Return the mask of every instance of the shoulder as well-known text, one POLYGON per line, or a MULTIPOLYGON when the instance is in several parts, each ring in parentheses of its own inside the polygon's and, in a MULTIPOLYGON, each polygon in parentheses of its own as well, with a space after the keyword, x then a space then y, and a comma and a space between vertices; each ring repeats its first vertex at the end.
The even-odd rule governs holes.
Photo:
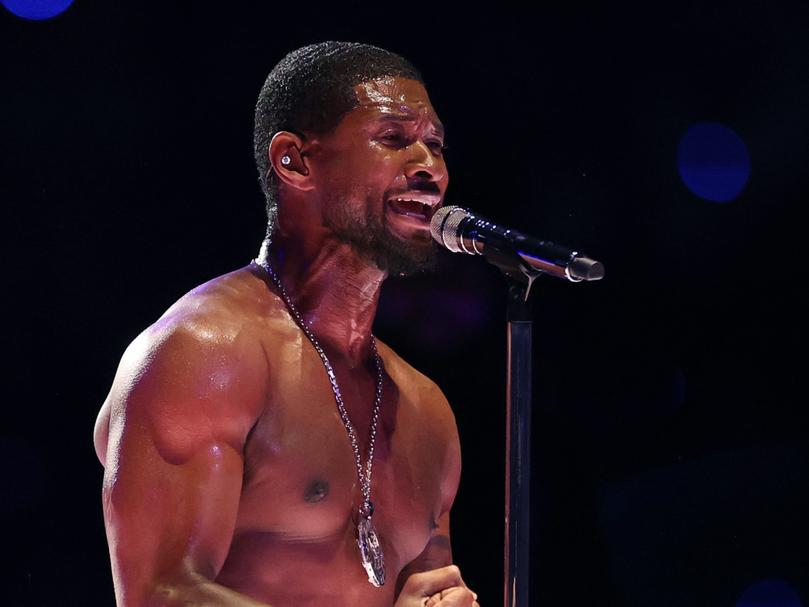
POLYGON ((404 402, 409 403, 418 422, 424 429, 435 433, 434 439, 447 447, 450 455, 459 457, 459 438, 454 414, 451 406, 443 392, 435 382, 408 363, 391 348, 377 339, 378 351, 384 362, 386 371, 405 397, 404 402))
POLYGON ((251 295, 241 270, 213 279, 188 292, 177 301, 156 321, 135 338, 123 354, 122 365, 134 373, 147 369, 153 372, 170 368, 195 380, 202 380, 206 383, 197 387, 214 389, 232 386, 239 378, 230 371, 250 372, 262 366, 265 357, 261 355, 262 344, 255 326, 261 321, 260 306, 251 295))
POLYGON ((261 411, 269 370, 260 329, 262 301, 257 301, 257 287, 243 269, 209 281, 184 295, 128 346, 120 362, 109 397, 112 419, 136 421, 139 429, 146 429, 163 456, 170 461, 181 461, 202 445, 224 441, 236 446, 245 438, 261 411))
POLYGON ((419 413, 429 416, 437 421, 452 422, 454 427, 454 416, 450 405, 440 387, 431 379, 416 369, 399 355, 388 345, 377 339, 377 344, 379 353, 384 362, 387 373, 419 411, 419 413))

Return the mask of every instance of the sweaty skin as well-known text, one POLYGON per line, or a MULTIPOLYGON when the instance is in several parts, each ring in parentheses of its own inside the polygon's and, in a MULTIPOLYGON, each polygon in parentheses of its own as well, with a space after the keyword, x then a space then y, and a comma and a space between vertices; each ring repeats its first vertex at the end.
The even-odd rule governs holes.
MULTIPOLYGON (((96 423, 95 446, 104 467, 103 504, 118 606, 179 605, 382 607, 471 607, 475 599, 452 564, 448 515, 457 490, 461 467, 459 441, 452 411, 438 387, 377 340, 385 371, 372 477, 373 520, 384 550, 388 580, 382 588, 371 587, 358 558, 355 517, 361 498, 352 449, 320 357, 292 318, 265 270, 255 263, 205 283, 184 296, 128 346, 96 423)), ((444 135, 422 84, 406 79, 389 77, 356 86, 358 104, 330 134, 321 137, 278 134, 267 152, 280 181, 279 224, 271 247, 261 249, 329 357, 365 459, 377 373, 370 352, 371 328, 385 271, 338 234, 342 228, 373 220, 384 226, 386 237, 404 247, 429 247, 428 223, 399 213, 387 203, 391 196, 405 193, 438 207, 449 180, 440 147, 444 135), (409 115, 391 127, 385 114, 409 115), (291 155, 292 163, 280 165, 282 155, 291 155), (394 144, 391 129, 401 136, 394 144)))

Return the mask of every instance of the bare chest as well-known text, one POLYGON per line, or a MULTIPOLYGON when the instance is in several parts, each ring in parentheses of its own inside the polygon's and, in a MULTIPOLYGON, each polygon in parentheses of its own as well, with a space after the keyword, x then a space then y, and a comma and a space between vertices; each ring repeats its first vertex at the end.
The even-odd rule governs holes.
MULTIPOLYGON (((340 584, 356 578, 358 585, 366 586, 355 542, 357 508, 362 500, 354 450, 335 403, 334 396, 319 358, 302 356, 288 362, 274 379, 265 412, 254 428, 246 444, 244 481, 232 552, 244 549, 257 562, 289 563, 311 583, 312 575, 325 580, 331 573, 340 571, 340 584), (320 567, 327 555, 328 567, 320 567)), ((429 421, 420 417, 419 408, 393 380, 386 378, 372 464, 371 497, 374 504, 373 522, 380 536, 390 575, 396 573, 423 550, 434 529, 441 504, 441 469, 437 446, 430 442, 429 421)), ((344 380, 340 387, 352 422, 355 426, 362 464, 365 469, 374 384, 360 386, 344 380)), ((253 574, 272 586, 276 579, 289 583, 291 573, 282 567, 253 574)))

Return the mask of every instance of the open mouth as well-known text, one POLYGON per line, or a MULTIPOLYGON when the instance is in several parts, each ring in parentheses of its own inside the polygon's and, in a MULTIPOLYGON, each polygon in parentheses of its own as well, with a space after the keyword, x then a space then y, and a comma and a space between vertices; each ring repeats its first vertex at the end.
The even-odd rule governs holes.
POLYGON ((425 222, 429 222, 435 209, 432 205, 415 200, 404 199, 399 198, 388 199, 388 204, 395 213, 414 218, 425 222))

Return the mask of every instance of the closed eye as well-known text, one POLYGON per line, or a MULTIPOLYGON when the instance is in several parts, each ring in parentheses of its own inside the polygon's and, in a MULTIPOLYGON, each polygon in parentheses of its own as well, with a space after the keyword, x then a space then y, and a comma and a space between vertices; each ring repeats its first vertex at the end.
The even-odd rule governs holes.
POLYGON ((403 142, 403 136, 399 133, 388 133, 380 136, 380 140, 387 142, 403 142))
POLYGON ((448 148, 448 146, 439 141, 435 141, 427 144, 430 146, 431 150, 434 154, 439 155, 443 154, 448 148))
MULTIPOLYGON (((387 145, 398 148, 405 147, 411 143, 411 141, 408 137, 401 133, 393 132, 388 132, 379 136, 379 139, 387 145)), ((437 156, 441 156, 448 148, 448 146, 439 140, 431 140, 433 141, 426 142, 431 152, 437 156)))

